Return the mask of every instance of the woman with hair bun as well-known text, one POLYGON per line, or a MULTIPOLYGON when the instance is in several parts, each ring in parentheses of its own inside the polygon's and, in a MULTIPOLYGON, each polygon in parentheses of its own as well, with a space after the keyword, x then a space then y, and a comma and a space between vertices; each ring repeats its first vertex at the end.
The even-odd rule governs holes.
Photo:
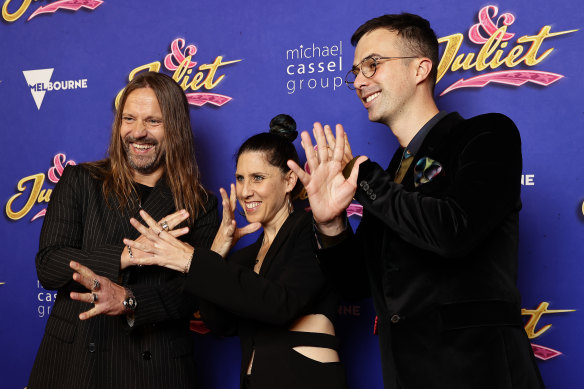
POLYGON ((301 190, 300 180, 288 167, 286 161, 292 160, 299 164, 299 158, 292 142, 297 136, 295 121, 288 115, 281 114, 272 119, 269 132, 252 136, 243 143, 236 154, 235 185, 231 184, 230 197, 222 187, 223 219, 211 249, 193 248, 165 232, 157 234, 161 227, 145 213, 141 214, 150 229, 131 219, 135 228, 149 238, 148 242, 123 241, 129 246, 152 254, 151 258, 135 259, 134 263, 140 265, 158 265, 186 273, 185 292, 201 297, 200 312, 208 328, 220 335, 239 335, 242 349, 241 387, 246 389, 327 388, 346 388, 345 374, 337 352, 339 343, 335 335, 333 323, 338 307, 338 300, 317 261, 313 244, 314 235, 311 215, 302 210, 293 210, 292 201, 301 190), (256 242, 229 255, 231 249, 241 236, 260 229, 264 229, 256 242), (250 224, 242 228, 237 227, 234 217, 236 201, 240 203, 250 224))

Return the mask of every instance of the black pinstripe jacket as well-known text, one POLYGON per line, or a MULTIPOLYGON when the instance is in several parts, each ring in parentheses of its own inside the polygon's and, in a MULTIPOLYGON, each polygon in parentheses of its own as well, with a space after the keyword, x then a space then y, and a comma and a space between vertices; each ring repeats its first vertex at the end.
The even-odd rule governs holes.
MULTIPOLYGON (((120 256, 124 248, 123 237, 134 239, 140 235, 129 223, 131 215, 139 219, 138 209, 119 211, 115 205, 117 201, 112 197, 108 208, 102 193, 102 182, 91 177, 86 166, 67 166, 53 192, 41 232, 39 251, 36 258, 36 266, 39 280, 44 287, 58 292, 29 380, 29 388, 194 388, 192 348, 188 327, 189 318, 197 306, 197 301, 182 294, 181 287, 184 277, 181 273, 159 267, 132 267, 120 272, 120 256), (73 290, 86 291, 72 279, 71 260, 77 261, 110 280, 127 285, 133 292, 138 302, 133 327, 129 327, 125 316, 113 317, 102 315, 83 322, 78 319, 78 314, 89 309, 89 304, 71 300, 68 293, 73 290)), ((209 195, 204 214, 200 216, 189 234, 182 238, 195 247, 210 247, 218 226, 217 199, 209 195)), ((141 206, 157 221, 175 210, 172 194, 162 178, 141 206)))

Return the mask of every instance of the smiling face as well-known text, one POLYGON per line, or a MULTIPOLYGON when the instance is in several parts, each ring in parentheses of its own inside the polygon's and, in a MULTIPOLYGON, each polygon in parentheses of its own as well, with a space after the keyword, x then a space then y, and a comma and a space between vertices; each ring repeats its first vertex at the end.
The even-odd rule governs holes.
POLYGON ((237 162, 236 176, 236 192, 237 198, 245 212, 246 218, 250 223, 255 222, 261 223, 264 227, 272 225, 278 227, 285 221, 288 215, 288 195, 296 183, 296 176, 290 171, 285 174, 277 167, 270 164, 263 152, 248 151, 240 155, 237 162))
MULTIPOLYGON (((416 72, 416 59, 399 59, 395 60, 379 60, 374 77, 367 78, 360 72, 356 78, 354 85, 358 96, 368 111, 369 120, 382 123, 388 125, 400 115, 407 112, 409 103, 415 91, 416 82, 415 78, 416 72)), ((412 56, 403 47, 397 33, 383 28, 379 28, 364 35, 357 44, 353 63, 356 67, 364 59, 370 57, 393 57, 412 56)))
POLYGON ((165 151, 165 133, 162 113, 158 101, 154 92, 151 88, 140 88, 131 92, 128 96, 122 111, 122 120, 120 129, 120 133, 126 154, 126 157, 129 164, 138 174, 149 175, 162 170, 161 162, 164 157, 165 151))

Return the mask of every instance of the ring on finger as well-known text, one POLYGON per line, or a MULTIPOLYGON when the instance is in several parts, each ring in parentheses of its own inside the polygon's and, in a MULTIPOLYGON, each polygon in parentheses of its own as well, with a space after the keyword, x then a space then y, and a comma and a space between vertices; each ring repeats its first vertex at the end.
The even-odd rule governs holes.
POLYGON ((92 290, 95 291, 99 290, 100 288, 100 284, 99 280, 95 279, 93 279, 93 283, 92 290))
POLYGON ((94 304, 98 301, 98 295, 95 293, 90 294, 92 295, 92 298, 91 303, 94 304))
POLYGON ((169 227, 167 221, 163 220, 160 224, 160 225, 163 230, 168 232, 169 231, 169 227))

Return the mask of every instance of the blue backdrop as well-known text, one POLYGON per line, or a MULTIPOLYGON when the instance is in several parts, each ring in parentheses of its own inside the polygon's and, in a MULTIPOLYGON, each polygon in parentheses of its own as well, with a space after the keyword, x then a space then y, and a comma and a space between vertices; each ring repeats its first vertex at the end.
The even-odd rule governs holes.
MULTIPOLYGON (((583 140, 582 75, 583 20, 584 4, 576 1, 472 1, 372 0, 366 3, 340 0, 273 2, 223 0, 190 2, 66 0, 55 1, 3 0, 0 33, 0 119, 4 139, 0 161, 0 194, 4 216, 0 221, 0 374, 3 388, 24 388, 55 295, 38 284, 34 263, 43 212, 64 165, 103 158, 109 140, 115 97, 133 72, 149 68, 174 76, 188 94, 199 162, 206 187, 216 192, 233 181, 233 154, 244 139, 267 128, 271 117, 284 112, 294 116, 300 129, 311 129, 313 121, 344 124, 355 153, 367 155, 382 165, 387 164, 397 144, 387 127, 368 122, 365 109, 342 82, 354 59, 349 37, 363 21, 385 13, 410 12, 429 18, 440 40, 443 53, 436 93, 439 108, 468 117, 485 112, 501 112, 511 117, 520 129, 523 141, 524 170, 522 197, 519 286, 522 294, 526 328, 539 358, 540 369, 548 388, 576 388, 584 385, 582 325, 583 274, 582 245, 584 185, 578 159, 583 140)), ((338 328, 343 343, 342 356, 352 388, 382 388, 377 338, 372 334, 374 314, 370 301, 342 304, 338 328)), ((201 388, 237 388, 239 360, 238 340, 195 335, 201 388)), ((350 221, 356 225, 360 218, 355 214, 350 221)))

